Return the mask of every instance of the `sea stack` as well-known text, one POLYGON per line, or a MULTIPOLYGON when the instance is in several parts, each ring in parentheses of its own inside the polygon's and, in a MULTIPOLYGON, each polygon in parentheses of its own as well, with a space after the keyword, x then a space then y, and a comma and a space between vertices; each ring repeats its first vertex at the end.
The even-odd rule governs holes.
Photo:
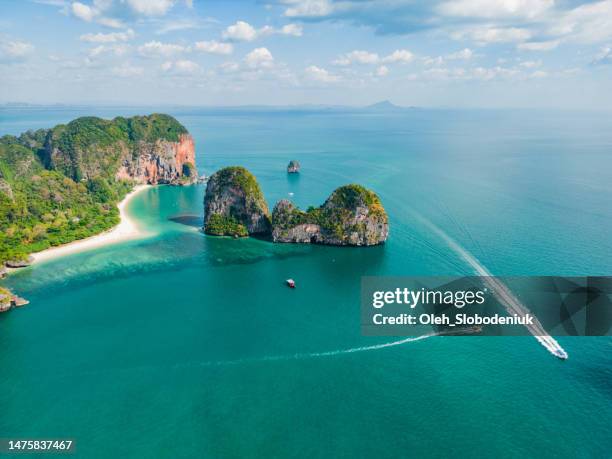
POLYGON ((222 169, 214 173, 208 180, 204 201, 204 230, 206 234, 234 236, 263 235, 270 233, 270 216, 267 204, 255 176, 249 171, 243 167, 234 166, 222 169))
POLYGON ((299 173, 301 167, 299 161, 295 160, 291 160, 288 165, 287 168, 287 172, 290 173, 299 173))
POLYGON ((322 206, 304 211, 300 210, 287 200, 282 200, 275 206, 272 216, 272 237, 275 242, 312 243, 331 245, 352 246, 368 246, 380 244, 385 242, 389 234, 388 218, 385 210, 376 194, 360 185, 353 184, 340 187, 333 192, 322 206))

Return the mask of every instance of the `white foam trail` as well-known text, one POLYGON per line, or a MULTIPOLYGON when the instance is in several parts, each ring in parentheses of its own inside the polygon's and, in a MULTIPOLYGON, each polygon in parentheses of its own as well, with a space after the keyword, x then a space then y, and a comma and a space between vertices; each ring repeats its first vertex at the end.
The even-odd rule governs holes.
POLYGON ((267 356, 250 358, 231 360, 211 361, 179 365, 176 367, 189 366, 226 366, 261 362, 299 360, 306 359, 338 356, 339 355, 371 351, 402 345, 411 342, 420 341, 431 337, 444 335, 446 333, 442 332, 440 333, 432 333, 414 337, 405 338, 400 340, 373 345, 343 349, 329 351, 306 353, 301 353, 273 356, 267 356))
MULTIPOLYGON (((418 214, 414 213, 417 218, 426 225, 440 237, 471 266, 475 269, 478 274, 483 277, 483 281, 487 284, 494 294, 506 308, 509 313, 524 316, 529 313, 528 308, 521 303, 519 299, 515 296, 505 284, 497 279, 470 253, 434 224, 418 214)), ((533 324, 525 326, 539 343, 543 345, 551 354, 564 359, 568 357, 567 353, 555 339, 548 334, 537 318, 533 315, 533 324)))

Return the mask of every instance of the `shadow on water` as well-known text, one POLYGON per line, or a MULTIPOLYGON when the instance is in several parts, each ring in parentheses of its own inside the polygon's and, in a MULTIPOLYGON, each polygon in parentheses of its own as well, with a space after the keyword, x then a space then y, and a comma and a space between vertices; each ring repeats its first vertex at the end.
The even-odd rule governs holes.
POLYGON ((180 214, 168 218, 169 221, 180 224, 192 227, 198 228, 202 228, 203 226, 204 219, 202 215, 194 214, 180 214))

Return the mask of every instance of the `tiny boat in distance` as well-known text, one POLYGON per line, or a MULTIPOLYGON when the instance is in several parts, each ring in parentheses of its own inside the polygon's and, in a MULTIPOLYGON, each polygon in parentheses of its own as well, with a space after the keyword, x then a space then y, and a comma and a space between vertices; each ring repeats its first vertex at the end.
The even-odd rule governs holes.
POLYGON ((287 279, 286 282, 289 288, 295 288, 295 281, 292 279, 287 279))
POLYGON ((568 358, 568 354, 562 349, 554 349, 552 352, 556 357, 560 359, 565 360, 568 358))

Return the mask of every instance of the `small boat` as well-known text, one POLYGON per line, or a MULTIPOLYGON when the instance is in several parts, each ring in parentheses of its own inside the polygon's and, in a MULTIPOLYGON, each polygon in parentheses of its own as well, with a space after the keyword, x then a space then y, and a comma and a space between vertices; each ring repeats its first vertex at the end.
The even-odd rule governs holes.
POLYGON ((286 282, 289 288, 295 288, 295 281, 292 279, 287 279, 286 282))
POLYGON ((568 354, 562 349, 554 349, 552 352, 556 357, 562 360, 566 360, 568 358, 568 354))

